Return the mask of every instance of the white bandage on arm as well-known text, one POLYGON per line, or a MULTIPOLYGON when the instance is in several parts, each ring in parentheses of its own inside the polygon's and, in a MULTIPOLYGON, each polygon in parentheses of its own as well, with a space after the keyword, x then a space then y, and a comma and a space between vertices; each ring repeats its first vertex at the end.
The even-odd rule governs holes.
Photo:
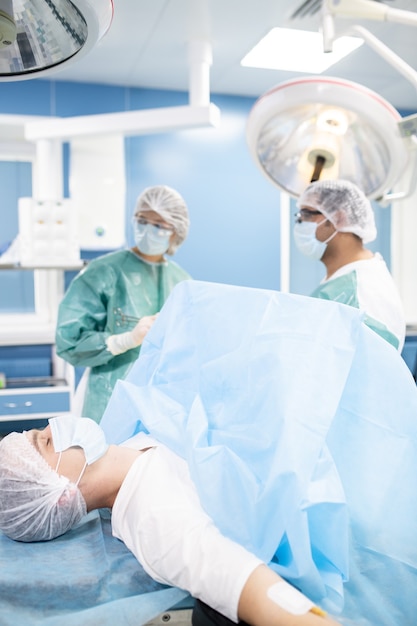
POLYGON ((283 580, 269 587, 267 594, 268 598, 285 610, 294 615, 301 615, 310 612, 324 616, 325 612, 320 609, 309 599, 294 587, 285 581, 283 580))
POLYGON ((106 343, 108 350, 115 356, 123 353, 139 345, 135 339, 134 340, 133 332, 129 331, 124 333, 112 335, 107 338, 106 343))

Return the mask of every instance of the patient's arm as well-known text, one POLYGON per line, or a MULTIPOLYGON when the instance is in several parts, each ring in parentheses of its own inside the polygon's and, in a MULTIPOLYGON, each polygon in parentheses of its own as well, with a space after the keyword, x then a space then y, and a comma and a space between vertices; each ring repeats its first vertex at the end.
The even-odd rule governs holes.
MULTIPOLYGON (((310 611, 300 615, 295 615, 290 613, 275 602, 268 595, 268 590, 278 582, 283 580, 276 573, 265 565, 259 565, 249 577, 242 591, 239 602, 238 609, 238 614, 240 619, 254 626, 340 626, 340 624, 326 615, 318 615, 310 611)), ((313 611, 321 612, 314 608, 313 611)))

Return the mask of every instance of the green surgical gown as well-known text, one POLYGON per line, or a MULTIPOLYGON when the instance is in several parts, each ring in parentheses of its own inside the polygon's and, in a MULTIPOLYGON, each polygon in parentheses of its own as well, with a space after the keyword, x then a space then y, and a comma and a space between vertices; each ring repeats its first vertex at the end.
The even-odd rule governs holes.
POLYGON ((107 349, 106 340, 111 335, 125 332, 132 329, 139 318, 157 313, 176 284, 191 277, 179 265, 170 260, 161 264, 147 263, 130 250, 122 250, 105 255, 92 261, 75 278, 70 285, 59 307, 56 334, 56 349, 59 356, 74 366, 82 366, 90 368, 83 406, 83 415, 100 422, 116 381, 125 377, 130 367, 139 355, 140 347, 132 349, 115 356, 107 349))
POLYGON ((324 280, 312 293, 312 297, 336 301, 359 309, 364 312, 364 322, 371 328, 401 352, 404 342, 406 323, 402 303, 396 285, 382 257, 378 252, 372 258, 356 261, 339 268, 328 280, 324 280))

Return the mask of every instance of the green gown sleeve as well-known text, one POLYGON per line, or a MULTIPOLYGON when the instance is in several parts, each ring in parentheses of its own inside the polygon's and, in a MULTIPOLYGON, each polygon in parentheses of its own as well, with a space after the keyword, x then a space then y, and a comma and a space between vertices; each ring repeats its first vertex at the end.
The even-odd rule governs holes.
POLYGON ((59 307, 56 334, 56 349, 58 355, 73 365, 92 367, 107 363, 114 358, 111 352, 107 349, 106 340, 112 333, 108 326, 108 300, 107 293, 114 288, 114 280, 112 268, 103 266, 97 267, 91 265, 74 279, 68 289, 59 307))

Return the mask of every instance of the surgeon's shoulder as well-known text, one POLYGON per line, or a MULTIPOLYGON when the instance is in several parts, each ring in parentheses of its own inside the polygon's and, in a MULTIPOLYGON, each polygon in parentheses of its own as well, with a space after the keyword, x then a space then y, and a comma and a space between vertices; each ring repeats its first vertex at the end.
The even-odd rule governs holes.
POLYGON ((80 275, 88 275, 99 271, 101 272, 107 269, 118 268, 123 264, 130 254, 128 250, 119 250, 117 251, 111 252, 104 254, 89 261, 85 268, 80 273, 80 275))
POLYGON ((66 294, 66 300, 71 297, 77 295, 81 289, 89 288, 94 293, 100 292, 104 286, 108 286, 116 282, 120 273, 120 266, 122 266, 126 251, 121 249, 121 251, 111 252, 92 259, 88 263, 77 275, 71 283, 66 294))
POLYGON ((168 262, 168 266, 171 274, 177 278, 179 280, 181 280, 192 279, 191 275, 185 270, 177 263, 169 258, 168 262))

